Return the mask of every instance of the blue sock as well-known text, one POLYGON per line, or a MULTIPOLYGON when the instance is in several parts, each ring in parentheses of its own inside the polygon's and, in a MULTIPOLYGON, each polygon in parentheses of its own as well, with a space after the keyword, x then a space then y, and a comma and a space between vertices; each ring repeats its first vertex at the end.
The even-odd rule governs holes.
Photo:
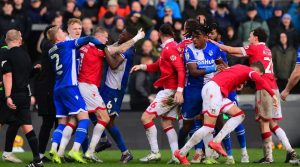
POLYGON ((54 132, 53 133, 52 138, 52 142, 57 143, 59 145, 61 141, 62 135, 62 133, 64 129, 66 126, 67 125, 62 124, 58 124, 58 125, 54 132))
MULTIPOLYGON (((194 133, 200 128, 202 124, 200 120, 195 120, 193 126, 192 125, 191 129, 189 133, 189 134, 190 139, 194 133)), ((204 145, 202 140, 197 144, 196 144, 194 148, 196 149, 194 150, 201 149, 202 149, 204 145)))
POLYGON ((103 138, 107 137, 107 135, 105 131, 104 130, 101 136, 101 138, 103 138))
POLYGON ((75 134, 75 141, 73 141, 81 144, 82 144, 86 138, 88 129, 90 122, 90 120, 88 119, 82 119, 84 120, 80 120, 77 127, 75 134))
POLYGON ((95 126, 96 125, 98 120, 97 117, 95 113, 89 113, 89 118, 94 125, 95 126))
POLYGON ((222 142, 226 151, 226 153, 230 156, 232 156, 232 147, 231 143, 230 134, 226 135, 222 142))
POLYGON ((202 150, 204 148, 204 144, 202 139, 198 144, 196 144, 194 148, 196 149, 194 150, 202 150))
POLYGON ((238 140, 240 147, 241 148, 245 148, 246 146, 246 140, 245 129, 243 124, 241 124, 237 126, 235 130, 235 131, 237 135, 238 140))
POLYGON ((110 134, 117 144, 117 145, 121 152, 123 152, 127 150, 127 148, 122 137, 120 132, 117 126, 115 125, 111 126, 113 127, 109 127, 107 128, 110 134))
POLYGON ((87 135, 81 146, 82 146, 82 150, 84 154, 88 149, 89 145, 89 140, 88 135, 87 135))

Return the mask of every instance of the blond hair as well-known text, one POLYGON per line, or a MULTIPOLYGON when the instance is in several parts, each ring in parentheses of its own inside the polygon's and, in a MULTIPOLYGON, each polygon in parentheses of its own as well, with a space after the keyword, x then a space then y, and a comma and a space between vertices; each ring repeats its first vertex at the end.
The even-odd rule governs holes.
POLYGON ((9 30, 6 34, 5 42, 8 43, 18 40, 22 37, 21 34, 21 32, 15 29, 10 29, 12 30, 9 30))
POLYGON ((57 26, 55 26, 51 28, 47 31, 47 38, 51 43, 55 43, 56 41, 56 35, 58 32, 60 28, 57 26))
POLYGON ((74 24, 77 23, 80 25, 82 25, 82 23, 80 19, 74 18, 72 18, 68 20, 67 26, 69 27, 69 26, 74 24))

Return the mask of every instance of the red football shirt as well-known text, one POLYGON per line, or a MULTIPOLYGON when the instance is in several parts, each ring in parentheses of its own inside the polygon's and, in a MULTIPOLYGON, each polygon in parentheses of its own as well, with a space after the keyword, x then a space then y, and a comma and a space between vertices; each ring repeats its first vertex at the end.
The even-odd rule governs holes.
POLYGON ((103 65, 103 61, 105 57, 105 53, 94 46, 94 45, 90 43, 80 48, 81 61, 79 69, 79 73, 78 80, 79 82, 83 82, 96 85, 98 88, 100 85, 100 84, 102 76, 103 65))
POLYGON ((247 80, 251 79, 251 80, 255 81, 256 84, 264 89, 273 97, 274 93, 270 86, 266 83, 262 77, 251 68, 247 66, 241 65, 235 65, 230 67, 229 67, 215 75, 212 79, 212 81, 216 82, 220 87, 222 93, 224 97, 228 97, 228 94, 233 91, 237 89, 237 88, 240 84, 244 84, 247 80))
MULTIPOLYGON (((274 75, 273 70, 272 55, 271 50, 264 44, 266 43, 259 43, 256 45, 251 45, 243 47, 242 50, 244 56, 248 56, 249 58, 249 62, 250 64, 257 61, 260 61, 263 65, 265 69, 265 74, 262 76, 265 80, 271 87, 273 89, 278 89, 276 81, 274 75)), ((256 89, 259 90, 260 90, 263 88, 258 85, 256 85, 256 89)))

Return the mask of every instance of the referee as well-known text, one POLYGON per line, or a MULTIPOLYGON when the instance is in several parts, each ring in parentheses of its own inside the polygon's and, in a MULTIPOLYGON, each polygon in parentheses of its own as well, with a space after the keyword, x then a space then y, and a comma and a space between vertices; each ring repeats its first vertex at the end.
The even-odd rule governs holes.
POLYGON ((14 114, 15 119, 19 122, 29 144, 33 154, 33 161, 28 164, 28 167, 42 167, 43 163, 39 156, 39 151, 38 140, 33 129, 31 118, 30 107, 30 103, 31 99, 30 97, 29 80, 30 74, 32 70, 32 66, 30 58, 27 52, 21 48, 22 42, 22 37, 20 32, 14 29, 10 29, 6 34, 5 41, 9 49, 5 54, 1 63, 1 66, 3 74, 3 80, 5 92, 5 96, 7 105, 12 111, 14 114))

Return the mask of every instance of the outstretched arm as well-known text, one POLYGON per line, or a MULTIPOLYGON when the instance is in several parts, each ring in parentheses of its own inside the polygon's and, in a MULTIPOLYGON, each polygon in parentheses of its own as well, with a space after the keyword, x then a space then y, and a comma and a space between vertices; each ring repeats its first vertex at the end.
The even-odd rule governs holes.
POLYGON ((296 64, 296 65, 291 75, 285 88, 281 93, 281 96, 282 100, 285 100, 289 94, 290 92, 295 86, 299 81, 300 79, 300 64, 296 64))
POLYGON ((103 44, 100 41, 95 38, 91 36, 85 36, 87 37, 82 37, 76 40, 75 41, 75 46, 79 48, 80 47, 89 43, 89 42, 93 43, 96 47, 102 50, 105 50, 103 49, 107 46, 103 44))
POLYGON ((242 48, 240 47, 233 47, 222 44, 219 43, 213 40, 210 39, 208 40, 218 46, 221 50, 233 55, 237 57, 242 57, 244 56, 242 50, 242 48))

